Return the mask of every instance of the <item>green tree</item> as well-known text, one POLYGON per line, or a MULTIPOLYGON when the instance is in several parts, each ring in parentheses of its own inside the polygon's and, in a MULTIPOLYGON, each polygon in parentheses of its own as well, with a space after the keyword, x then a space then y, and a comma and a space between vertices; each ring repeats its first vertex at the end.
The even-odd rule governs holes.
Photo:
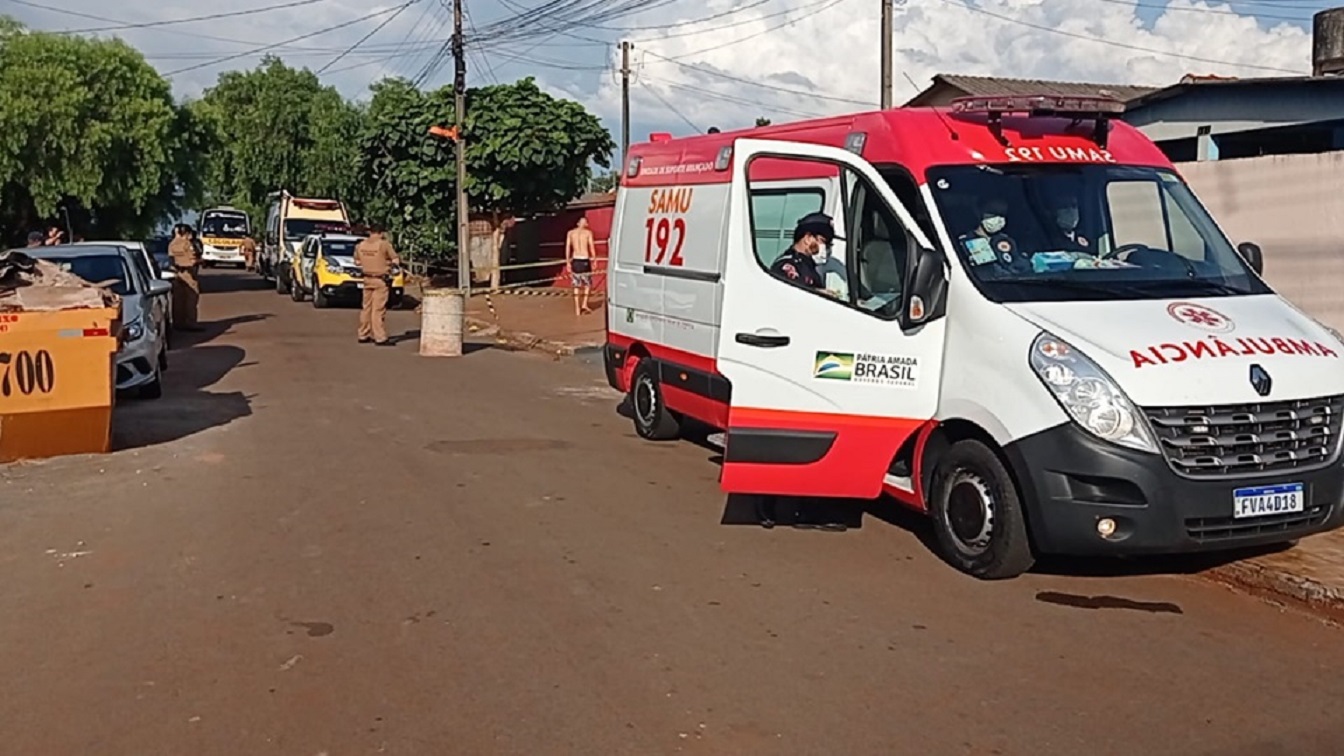
POLYGON ((444 150, 428 132, 431 126, 445 125, 435 114, 453 111, 452 89, 446 88, 429 93, 422 92, 405 79, 386 79, 371 86, 372 97, 365 111, 363 132, 359 140, 359 172, 363 179, 367 218, 387 225, 399 245, 417 256, 444 257, 453 248, 456 170, 452 149, 444 150))
MULTIPOLYGON (((467 190, 473 210, 492 215, 492 228, 508 217, 525 217, 559 208, 583 194, 592 176, 590 164, 609 169, 616 144, 598 119, 577 102, 556 98, 542 91, 530 76, 511 84, 501 84, 468 91, 465 131, 468 174, 467 190)), ((491 245, 491 287, 499 286, 499 247, 491 245)))
POLYGON ((119 40, 103 40, 27 31, 9 19, 0 20, 0 225, 13 240, 43 223, 57 222, 64 210, 82 235, 121 238, 147 234, 161 221, 176 215, 182 204, 194 201, 197 184, 182 179, 184 167, 191 165, 207 140, 193 118, 174 103, 169 85, 137 51, 119 40))
POLYGON ((267 57, 252 71, 228 71, 193 106, 194 113, 211 131, 216 144, 204 166, 207 204, 229 203, 247 210, 257 221, 265 216, 268 194, 282 188, 299 195, 333 197, 358 205, 360 177, 357 172, 359 153, 357 141, 362 115, 357 107, 345 101, 334 88, 324 86, 312 71, 289 68, 279 58, 267 57))
POLYGON ((604 193, 616 191, 619 184, 619 172, 608 170, 601 173, 593 178, 590 183, 589 191, 596 193, 604 193))
MULTIPOLYGON (((508 217, 524 217, 558 208, 583 194, 592 178, 591 164, 608 169, 615 144, 598 119, 577 103, 544 94, 531 78, 467 91, 467 119, 462 133, 466 141, 467 191, 473 212, 489 214, 496 229, 508 217)), ((392 79, 374 84, 361 143, 361 171, 367 183, 369 219, 386 223, 397 235, 399 245, 456 254, 455 210, 456 172, 454 143, 428 134, 430 126, 453 126, 454 102, 451 86, 424 93, 404 80, 392 79)), ((499 284, 498 249, 491 245, 492 286, 499 284)))

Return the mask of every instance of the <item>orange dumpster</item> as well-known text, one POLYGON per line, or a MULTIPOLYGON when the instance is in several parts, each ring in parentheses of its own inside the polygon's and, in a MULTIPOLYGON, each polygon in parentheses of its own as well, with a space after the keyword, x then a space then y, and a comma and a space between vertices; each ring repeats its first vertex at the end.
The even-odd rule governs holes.
POLYGON ((116 296, 44 262, 37 261, 17 251, 0 252, 0 462, 83 453, 109 452, 115 388, 115 357, 119 346, 120 302, 116 296))
POLYGON ((110 434, 115 391, 115 355, 118 347, 119 307, 48 312, 0 312, 0 462, 71 454, 108 452, 110 448, 110 434))

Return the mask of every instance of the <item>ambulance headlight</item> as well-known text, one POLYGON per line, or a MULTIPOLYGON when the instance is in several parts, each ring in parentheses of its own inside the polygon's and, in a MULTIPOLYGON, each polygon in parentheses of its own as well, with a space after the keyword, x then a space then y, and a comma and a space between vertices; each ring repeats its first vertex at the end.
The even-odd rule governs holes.
POLYGON ((1048 333, 1041 333, 1031 345, 1029 361, 1034 371, 1073 421, 1097 437, 1130 448, 1154 453, 1158 451, 1157 444, 1146 422, 1116 383, 1096 364, 1062 340, 1048 333))

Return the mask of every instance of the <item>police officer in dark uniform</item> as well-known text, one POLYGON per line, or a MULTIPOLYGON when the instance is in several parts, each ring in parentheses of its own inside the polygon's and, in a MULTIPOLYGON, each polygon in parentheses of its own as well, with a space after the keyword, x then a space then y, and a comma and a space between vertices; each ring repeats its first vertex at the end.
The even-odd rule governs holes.
MULTIPOLYGON (((825 278, 818 269, 815 257, 835 240, 844 238, 836 235, 831 217, 825 213, 815 212, 805 216, 798 221, 793 235, 794 243, 770 268, 771 274, 791 284, 824 292, 825 278)), ((820 522, 810 521, 804 517, 804 500, 794 497, 787 497, 793 508, 791 524, 797 528, 842 531, 847 529, 847 525, 835 517, 820 522)), ((772 496, 757 496, 756 501, 757 517, 764 528, 773 528, 777 520, 777 502, 780 497, 772 496)))
POLYGON ((825 280, 816 265, 815 257, 834 240, 844 238, 836 236, 831 217, 820 211, 806 215, 799 220, 793 233, 794 243, 775 262, 769 270, 772 274, 793 284, 812 289, 823 289, 825 280))

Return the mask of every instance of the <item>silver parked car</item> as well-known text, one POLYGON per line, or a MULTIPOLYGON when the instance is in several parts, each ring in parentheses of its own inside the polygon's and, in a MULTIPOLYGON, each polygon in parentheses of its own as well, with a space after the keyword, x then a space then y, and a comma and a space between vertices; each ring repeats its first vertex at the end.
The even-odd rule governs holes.
POLYGON ((108 285, 109 289, 121 297, 122 337, 116 360, 116 386, 119 391, 133 390, 143 398, 158 398, 162 393, 162 372, 167 369, 168 345, 168 320, 170 283, 152 276, 141 251, 133 251, 117 242, 46 246, 23 249, 26 254, 51 262, 91 283, 108 285))
MULTIPOLYGON (((152 280, 157 279, 169 281, 175 278, 175 274, 171 269, 171 264, 165 264, 140 241, 82 241, 74 244, 86 246, 121 246, 132 252, 143 275, 152 280)), ((170 297, 158 297, 155 306, 160 309, 167 326, 167 342, 170 349, 172 348, 173 323, 170 297)))

